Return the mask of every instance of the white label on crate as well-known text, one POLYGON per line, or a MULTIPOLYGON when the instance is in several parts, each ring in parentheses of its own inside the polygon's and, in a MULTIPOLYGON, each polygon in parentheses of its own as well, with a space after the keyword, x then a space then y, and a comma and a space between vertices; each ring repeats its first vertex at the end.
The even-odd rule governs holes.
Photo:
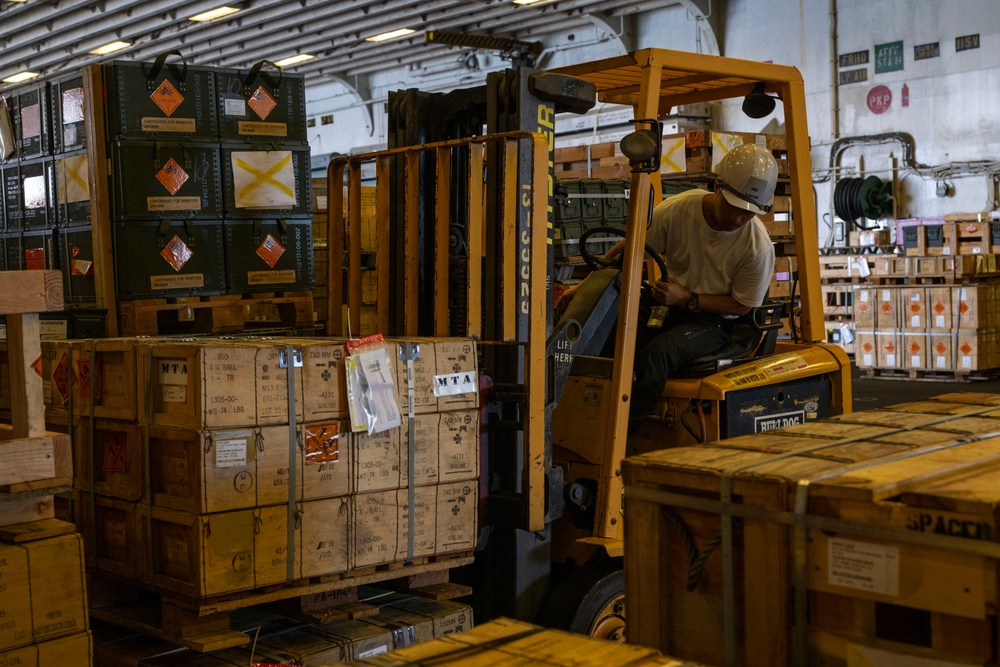
POLYGON ((884 301, 890 301, 892 298, 892 292, 888 290, 883 290, 881 294, 881 300, 884 301))
POLYGON ((899 595, 899 547, 861 542, 837 538, 831 538, 828 543, 828 555, 829 563, 828 580, 831 585, 840 586, 895 597, 899 595))
POLYGON ((944 328, 945 324, 945 317, 942 315, 936 315, 935 318, 935 328, 944 328))
POLYGON ((911 366, 914 368, 919 368, 921 364, 921 358, 918 356, 912 356, 911 359, 911 366))
POLYGON ((388 649, 387 645, 381 645, 366 651, 359 652, 356 656, 360 659, 371 657, 382 654, 387 653, 388 649))
POLYGON ((911 319, 911 326, 914 328, 919 328, 921 325, 921 319, 919 315, 914 315, 911 319))
POLYGON ((215 467, 238 467, 245 466, 247 462, 247 458, 248 438, 234 438, 230 439, 215 439, 215 467))
POLYGON ((231 98, 227 97, 225 100, 225 116, 237 116, 241 117, 245 116, 246 105, 244 99, 240 98, 231 98))
POLYGON ((966 289, 964 287, 959 289, 958 293, 958 297, 960 301, 964 301, 967 297, 966 289))
POLYGON ((895 355, 893 354, 887 354, 886 357, 886 364, 890 367, 894 367, 896 366, 896 362, 895 355))
POLYGON ((864 363, 866 367, 871 367, 874 365, 873 362, 873 358, 871 354, 864 354, 863 357, 864 363))
POLYGON ((43 401, 46 406, 52 403, 52 382, 49 380, 43 380, 42 385, 43 397, 43 401))
POLYGON ((859 294, 859 300, 864 303, 867 303, 869 300, 869 292, 866 290, 861 290, 859 294))
POLYGON ((971 369, 972 363, 971 357, 967 356, 963 356, 962 359, 962 367, 967 369, 971 369))
POLYGON ((319 210, 326 210, 328 205, 328 195, 317 195, 317 206, 319 210))
POLYGON ((187 403, 186 386, 170 385, 166 385, 162 387, 162 395, 164 403, 187 403))
POLYGON ((946 368, 946 358, 943 356, 935 356, 935 364, 936 368, 942 369, 946 368))
POLYGON ((59 340, 69 338, 68 333, 68 320, 62 319, 56 320, 39 320, 40 338, 43 340, 59 340))
POLYGON ((159 383, 163 385, 187 385, 187 376, 188 372, 187 367, 188 362, 184 359, 162 359, 158 361, 159 367, 159 383))
POLYGON ((477 392, 478 376, 472 372, 465 372, 433 376, 433 387, 434 395, 438 397, 457 395, 477 392))

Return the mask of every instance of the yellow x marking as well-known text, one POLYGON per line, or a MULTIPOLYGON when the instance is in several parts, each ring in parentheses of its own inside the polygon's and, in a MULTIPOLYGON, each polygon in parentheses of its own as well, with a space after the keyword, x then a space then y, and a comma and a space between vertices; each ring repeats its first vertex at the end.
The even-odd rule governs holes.
POLYGON ((664 165, 668 167, 668 173, 685 172, 685 166, 679 164, 669 157, 680 149, 680 156, 684 156, 685 139, 681 138, 673 141, 666 150, 663 150, 661 154, 661 167, 664 165))
POLYGON ((70 191, 70 184, 75 183, 79 188, 80 194, 89 194, 89 184, 79 175, 79 170, 87 164, 87 156, 81 155, 74 160, 67 158, 61 160, 63 167, 65 187, 64 194, 68 195, 70 191))
POLYGON ((259 170, 253 167, 240 158, 235 158, 235 164, 256 177, 253 181, 245 186, 239 193, 240 198, 244 197, 250 192, 256 189, 258 185, 269 182, 290 197, 294 197, 294 193, 292 189, 285 184, 274 179, 273 176, 292 160, 290 153, 280 160, 266 171, 259 170))

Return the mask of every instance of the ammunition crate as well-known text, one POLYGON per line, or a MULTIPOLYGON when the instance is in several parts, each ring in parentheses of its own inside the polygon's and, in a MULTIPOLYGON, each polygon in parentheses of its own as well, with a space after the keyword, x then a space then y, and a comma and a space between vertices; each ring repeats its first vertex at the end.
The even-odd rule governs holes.
POLYGON ((107 96, 106 118, 108 139, 141 139, 217 141, 219 134, 214 98, 215 78, 213 69, 172 63, 164 65, 157 70, 154 63, 138 63, 123 61, 116 61, 104 66, 104 79, 107 96))
POLYGON ((163 221, 133 222, 116 226, 115 233, 118 298, 125 299, 172 297, 219 294, 226 291, 225 255, 222 223, 215 221, 163 221))
POLYGON ((603 193, 607 196, 603 201, 603 216, 605 225, 621 228, 624 232, 627 218, 628 200, 626 193, 630 186, 628 181, 604 181, 603 186, 603 193))
POLYGON ((92 231, 90 225, 82 227, 64 228, 58 231, 59 257, 59 264, 63 274, 64 298, 65 302, 94 302, 96 298, 96 288, 92 231))
POLYGON ((8 234, 4 233, 0 233, 0 271, 14 270, 8 267, 9 263, 8 252, 8 234))
POLYGON ((3 169, 4 205, 9 231, 40 229, 55 226, 55 187, 53 161, 50 157, 36 160, 22 161, 16 164, 11 164, 3 169))
POLYGON ((10 96, 14 132, 18 149, 18 158, 21 160, 46 156, 51 154, 51 123, 48 84, 44 83, 22 89, 10 96))
POLYGON ((268 218, 309 216, 311 207, 310 151, 308 146, 289 146, 276 150, 260 150, 249 144, 223 144, 221 155, 225 199, 225 217, 230 218, 268 218))
POLYGON ((278 290, 308 290, 314 287, 314 274, 312 244, 312 223, 310 218, 298 219, 273 219, 246 221, 225 221, 228 287, 235 292, 270 292, 278 290))
POLYGON ((120 141, 115 143, 112 153, 112 176, 114 195, 113 217, 118 221, 156 218, 213 219, 222 218, 222 198, 218 147, 206 144, 144 141, 120 141))
POLYGON ((86 148, 85 101, 82 74, 77 74, 50 82, 50 95, 52 126, 52 146, 54 154, 79 150, 86 148))
POLYGON ((283 143, 306 144, 307 140, 304 76, 280 71, 223 69, 216 71, 217 102, 222 141, 279 141, 283 143))
POLYGON ((57 224, 62 226, 80 224, 90 224, 91 214, 89 175, 89 157, 86 149, 57 156, 54 160, 54 168, 56 216, 57 224))
POLYGON ((51 229, 7 235, 7 270, 37 270, 57 268, 57 257, 54 233, 51 229))

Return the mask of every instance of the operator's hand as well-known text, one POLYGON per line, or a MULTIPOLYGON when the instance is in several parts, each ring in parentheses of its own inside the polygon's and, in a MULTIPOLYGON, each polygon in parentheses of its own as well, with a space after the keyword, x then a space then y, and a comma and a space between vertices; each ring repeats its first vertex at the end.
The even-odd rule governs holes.
POLYGON ((657 281, 653 283, 651 292, 655 301, 663 305, 670 306, 683 306, 691 296, 692 292, 679 283, 675 278, 669 278, 665 281, 657 281))

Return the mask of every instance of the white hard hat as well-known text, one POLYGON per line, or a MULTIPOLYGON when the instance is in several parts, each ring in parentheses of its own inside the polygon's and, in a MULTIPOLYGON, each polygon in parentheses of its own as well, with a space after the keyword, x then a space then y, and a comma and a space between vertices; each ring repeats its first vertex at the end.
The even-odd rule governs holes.
POLYGON ((727 202, 737 208, 760 214, 769 212, 775 189, 778 171, 777 163, 770 151, 753 144, 742 144, 733 148, 719 163, 716 169, 717 181, 727 202))

